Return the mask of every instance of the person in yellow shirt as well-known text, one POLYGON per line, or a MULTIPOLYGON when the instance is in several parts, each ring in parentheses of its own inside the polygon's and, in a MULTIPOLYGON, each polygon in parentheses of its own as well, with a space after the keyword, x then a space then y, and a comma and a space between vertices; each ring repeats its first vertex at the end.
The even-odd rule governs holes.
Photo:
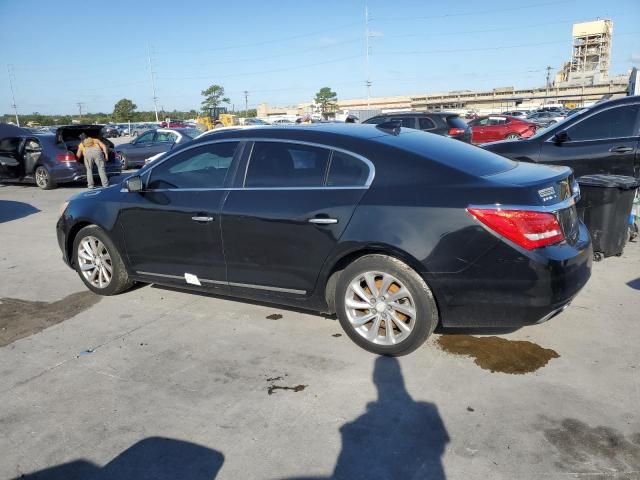
POLYGON ((108 158, 108 150, 104 143, 97 139, 90 137, 83 133, 79 134, 80 142, 76 156, 79 159, 84 156, 84 161, 86 169, 88 189, 94 189, 93 168, 93 163, 96 164, 102 185, 102 187, 108 187, 109 183, 105 168, 105 163, 108 158))

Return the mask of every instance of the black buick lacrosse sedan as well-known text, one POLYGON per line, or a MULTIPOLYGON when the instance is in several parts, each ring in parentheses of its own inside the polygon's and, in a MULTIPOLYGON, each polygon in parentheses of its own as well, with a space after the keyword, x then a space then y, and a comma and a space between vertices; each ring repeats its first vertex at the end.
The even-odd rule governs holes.
POLYGON ((56 230, 64 258, 90 290, 106 296, 123 292, 135 282, 153 283, 335 313, 347 335, 361 347, 381 355, 405 355, 420 346, 436 327, 519 326, 543 322, 563 310, 586 283, 590 275, 592 253, 589 235, 576 216, 575 203, 580 193, 570 169, 515 162, 461 142, 388 123, 377 125, 327 124, 225 130, 185 144, 118 185, 76 195, 65 205, 56 230))

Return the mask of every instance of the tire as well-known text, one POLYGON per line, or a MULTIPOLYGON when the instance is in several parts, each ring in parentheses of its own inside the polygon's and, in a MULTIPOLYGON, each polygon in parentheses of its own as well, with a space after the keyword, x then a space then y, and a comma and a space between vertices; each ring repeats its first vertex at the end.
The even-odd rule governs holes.
POLYGON ((123 152, 117 152, 120 154, 121 166, 122 170, 127 170, 129 167, 128 160, 125 153, 123 152))
POLYGON ((95 225, 90 225, 81 229, 74 239, 72 252, 74 267, 84 284, 94 293, 105 296, 116 295, 130 288, 134 282, 129 279, 127 271, 121 256, 113 243, 106 233, 99 227, 95 225), (96 264, 96 252, 100 254, 98 262, 96 264), (111 268, 111 276, 108 278, 108 268, 111 268), (98 272, 96 277, 94 272, 98 272))
POLYGON ((335 295, 337 316, 344 331, 355 343, 364 349, 376 354, 390 356, 400 356, 410 353, 422 345, 433 331, 439 320, 437 307, 433 294, 422 277, 400 260, 384 255, 374 254, 361 257, 345 268, 337 282, 335 295), (378 296, 372 295, 371 283, 378 290, 384 288, 386 292, 378 292, 378 296), (391 302, 386 302, 395 295, 402 295, 391 302), (375 334, 371 333, 377 324, 378 328, 375 334), (363 300, 369 298, 369 305, 363 300), (354 289, 360 287, 357 294, 354 289), (388 325, 386 319, 391 319, 388 325))
POLYGON ((38 187, 44 190, 49 190, 55 188, 57 183, 52 179, 50 174, 46 167, 41 165, 36 168, 34 174, 35 180, 38 187))
POLYGON ((516 133, 510 133, 504 138, 507 140, 519 140, 522 138, 516 133))

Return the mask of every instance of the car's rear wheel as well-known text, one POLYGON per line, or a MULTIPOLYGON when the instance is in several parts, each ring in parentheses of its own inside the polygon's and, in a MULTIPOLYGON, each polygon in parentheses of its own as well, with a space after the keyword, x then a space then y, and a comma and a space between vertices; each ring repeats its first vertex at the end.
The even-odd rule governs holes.
POLYGON ((507 140, 518 140, 522 137, 516 133, 510 133, 504 138, 507 140))
POLYGON ((362 257, 350 264, 340 275, 336 289, 336 308, 338 317, 342 327, 350 338, 357 344, 368 351, 381 355, 396 356, 408 354, 422 345, 438 324, 438 313, 436 303, 432 293, 424 280, 410 267, 396 258, 376 254, 362 257))
POLYGON ((87 287, 94 292, 101 295, 112 295, 120 293, 131 287, 133 283, 129 278, 123 260, 117 249, 106 233, 99 226, 91 225, 81 229, 76 236, 73 244, 74 266, 80 277, 87 287))
POLYGON ((37 167, 34 173, 36 185, 43 190, 47 190, 55 188, 56 185, 49 172, 43 165, 37 167))
POLYGON ((125 170, 129 168, 128 160, 126 154, 123 152, 119 152, 121 164, 122 169, 125 170))

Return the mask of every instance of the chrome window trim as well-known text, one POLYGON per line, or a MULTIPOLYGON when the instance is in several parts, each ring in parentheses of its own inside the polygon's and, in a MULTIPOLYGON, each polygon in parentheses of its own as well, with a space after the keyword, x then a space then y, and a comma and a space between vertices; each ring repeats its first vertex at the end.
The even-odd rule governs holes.
MULTIPOLYGON (((337 147, 332 147, 327 145, 310 142, 285 139, 279 139, 259 138, 234 138, 216 139, 205 142, 200 142, 196 145, 187 147, 179 151, 167 155, 149 168, 141 175, 148 175, 149 180, 150 179, 154 169, 178 155, 195 148, 208 145, 227 142, 247 143, 251 143, 251 148, 245 164, 245 169, 242 183, 243 187, 236 187, 188 188, 164 189, 150 189, 145 191, 152 192, 177 191, 223 191, 246 190, 351 190, 368 189, 375 178, 375 167, 371 161, 365 157, 348 150, 337 147), (369 174, 364 185, 352 186, 326 186, 326 185, 315 187, 244 187, 249 166, 254 147, 256 141, 265 141, 289 143, 305 145, 322 148, 330 150, 331 159, 333 156, 333 151, 337 151, 352 156, 365 163, 369 169, 369 174)), ((121 191, 127 191, 123 188, 121 191)))
MULTIPOLYGON (((249 288, 253 289, 271 291, 303 295, 307 294, 306 290, 293 289, 287 288, 242 283, 221 281, 201 278, 197 278, 201 283, 205 283, 230 286, 234 287, 249 288)), ((141 271, 135 271, 136 274, 179 280, 184 280, 186 283, 184 276, 173 275, 141 271)))
MULTIPOLYGON (((369 174, 364 184, 362 185, 347 186, 346 188, 369 188, 375 177, 375 167, 371 161, 365 157, 361 155, 345 149, 324 144, 299 140, 284 139, 276 138, 265 138, 256 137, 243 139, 246 141, 257 142, 276 142, 302 145, 326 149, 330 151, 337 151, 354 157, 366 164, 369 169, 369 174)), ((318 187, 258 187, 261 189, 279 190, 280 189, 314 189, 333 188, 331 187, 322 186, 318 187)), ((243 187, 246 183, 246 176, 253 152, 253 146, 246 163, 245 176, 242 183, 243 187)), ((248 189, 257 187, 247 187, 248 189)))
MULTIPOLYGON (((631 104, 617 105, 613 105, 609 107, 601 109, 588 115, 572 124, 572 125, 566 128, 562 128, 557 131, 566 131, 578 125, 584 121, 598 114, 616 108, 631 106, 640 107, 640 104, 636 103, 629 103, 631 104)), ((564 144, 579 143, 614 140, 637 139, 640 135, 640 130, 633 135, 622 137, 608 137, 584 140, 568 140, 561 143, 564 144)), ((556 132, 554 132, 551 136, 546 139, 545 142, 554 143, 553 138, 556 132)), ((638 125, 639 119, 637 115, 636 120, 636 128, 638 125)))

